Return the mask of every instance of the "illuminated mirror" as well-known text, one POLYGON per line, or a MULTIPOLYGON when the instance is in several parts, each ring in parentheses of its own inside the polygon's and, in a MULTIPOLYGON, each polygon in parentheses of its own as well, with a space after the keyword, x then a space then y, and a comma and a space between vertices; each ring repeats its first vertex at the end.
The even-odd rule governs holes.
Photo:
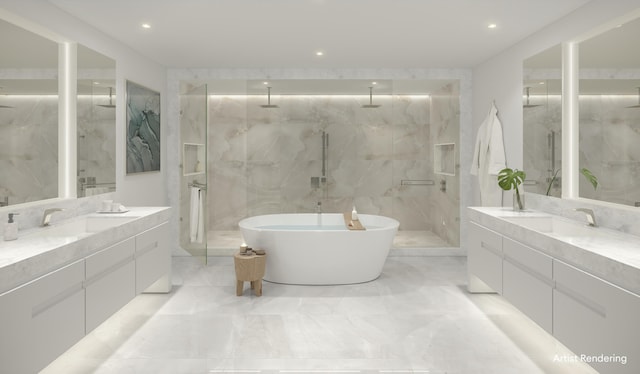
POLYGON ((640 138, 640 50, 638 46, 638 35, 640 35, 640 20, 636 19, 617 26, 603 33, 579 43, 579 170, 586 169, 597 178, 598 183, 596 188, 583 173, 579 177, 579 197, 633 206, 640 206, 640 138))
POLYGON ((58 197, 58 46, 56 42, 0 19, 0 87, 0 206, 11 205, 58 197))
POLYGON ((561 157, 562 151, 561 132, 562 124, 561 79, 562 59, 561 46, 557 45, 539 53, 525 60, 523 64, 523 94, 522 98, 523 114, 523 167, 527 175, 525 186, 527 192, 542 194, 559 197, 561 192, 561 157))
POLYGON ((77 197, 83 197, 115 191, 115 172, 116 168, 115 155, 116 100, 115 81, 115 61, 110 58, 82 45, 78 45, 77 54, 78 81, 77 90, 78 95, 77 104, 77 197))

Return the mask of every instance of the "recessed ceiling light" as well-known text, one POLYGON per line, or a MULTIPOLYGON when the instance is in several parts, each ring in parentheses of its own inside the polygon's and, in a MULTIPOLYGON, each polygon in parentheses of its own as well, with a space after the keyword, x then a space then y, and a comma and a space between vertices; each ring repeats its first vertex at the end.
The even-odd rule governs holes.
POLYGON ((151 27, 152 26, 148 23, 143 23, 142 22, 141 27, 145 29, 150 29, 151 27))
POLYGON ((373 83, 372 81, 372 85, 377 85, 377 82, 374 81, 373 83))
POLYGON ((316 56, 323 56, 324 54, 324 52, 322 51, 317 51, 316 54, 316 56))
POLYGON ((264 85, 268 85, 270 83, 266 81, 263 82, 264 85))
POLYGON ((490 29, 494 29, 497 28, 497 24, 493 23, 491 23, 486 26, 490 29))

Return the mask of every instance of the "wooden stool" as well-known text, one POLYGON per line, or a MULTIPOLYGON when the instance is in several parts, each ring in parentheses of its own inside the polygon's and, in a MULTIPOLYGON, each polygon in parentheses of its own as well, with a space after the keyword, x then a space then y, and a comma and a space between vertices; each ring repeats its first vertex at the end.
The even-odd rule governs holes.
POLYGON ((237 296, 243 296, 244 281, 249 281, 256 296, 262 296, 262 278, 265 272, 266 255, 260 255, 252 254, 247 256, 237 253, 234 256, 235 271, 237 280, 236 289, 237 296))

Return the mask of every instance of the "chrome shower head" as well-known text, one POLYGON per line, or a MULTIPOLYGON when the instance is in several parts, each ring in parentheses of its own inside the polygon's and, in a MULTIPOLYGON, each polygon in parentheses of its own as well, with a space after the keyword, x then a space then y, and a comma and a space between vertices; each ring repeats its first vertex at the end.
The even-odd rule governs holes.
POLYGON ((372 92, 373 88, 371 85, 369 88, 370 93, 369 96, 369 104, 362 105, 361 107, 367 109, 374 108, 378 108, 382 105, 372 103, 372 92))
POLYGON ((526 92, 526 102, 523 106, 523 108, 531 108, 540 106, 541 105, 534 104, 530 104, 530 87, 527 87, 525 88, 526 92))
POLYGON ((106 108, 114 108, 116 107, 112 100, 113 96, 113 88, 111 87, 109 87, 109 104, 100 104, 96 105, 98 106, 106 108))
POLYGON ((270 92, 272 87, 267 87, 268 100, 266 105, 260 105, 260 107, 265 108, 280 108, 278 107, 280 106, 271 104, 270 96, 271 96, 270 92))

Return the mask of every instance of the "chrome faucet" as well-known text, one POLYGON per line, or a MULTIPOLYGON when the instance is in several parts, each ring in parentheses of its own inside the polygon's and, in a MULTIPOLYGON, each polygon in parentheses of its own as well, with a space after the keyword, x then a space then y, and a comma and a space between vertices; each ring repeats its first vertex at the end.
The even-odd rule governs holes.
POLYGON ((43 215, 42 224, 43 227, 49 226, 51 217, 53 214, 54 213, 59 211, 63 211, 65 209, 57 208, 51 208, 45 210, 43 215))
POLYGON ((595 227, 597 227, 597 225, 594 212, 590 209, 584 208, 578 208, 574 210, 577 211, 585 213, 588 222, 588 226, 595 227))

